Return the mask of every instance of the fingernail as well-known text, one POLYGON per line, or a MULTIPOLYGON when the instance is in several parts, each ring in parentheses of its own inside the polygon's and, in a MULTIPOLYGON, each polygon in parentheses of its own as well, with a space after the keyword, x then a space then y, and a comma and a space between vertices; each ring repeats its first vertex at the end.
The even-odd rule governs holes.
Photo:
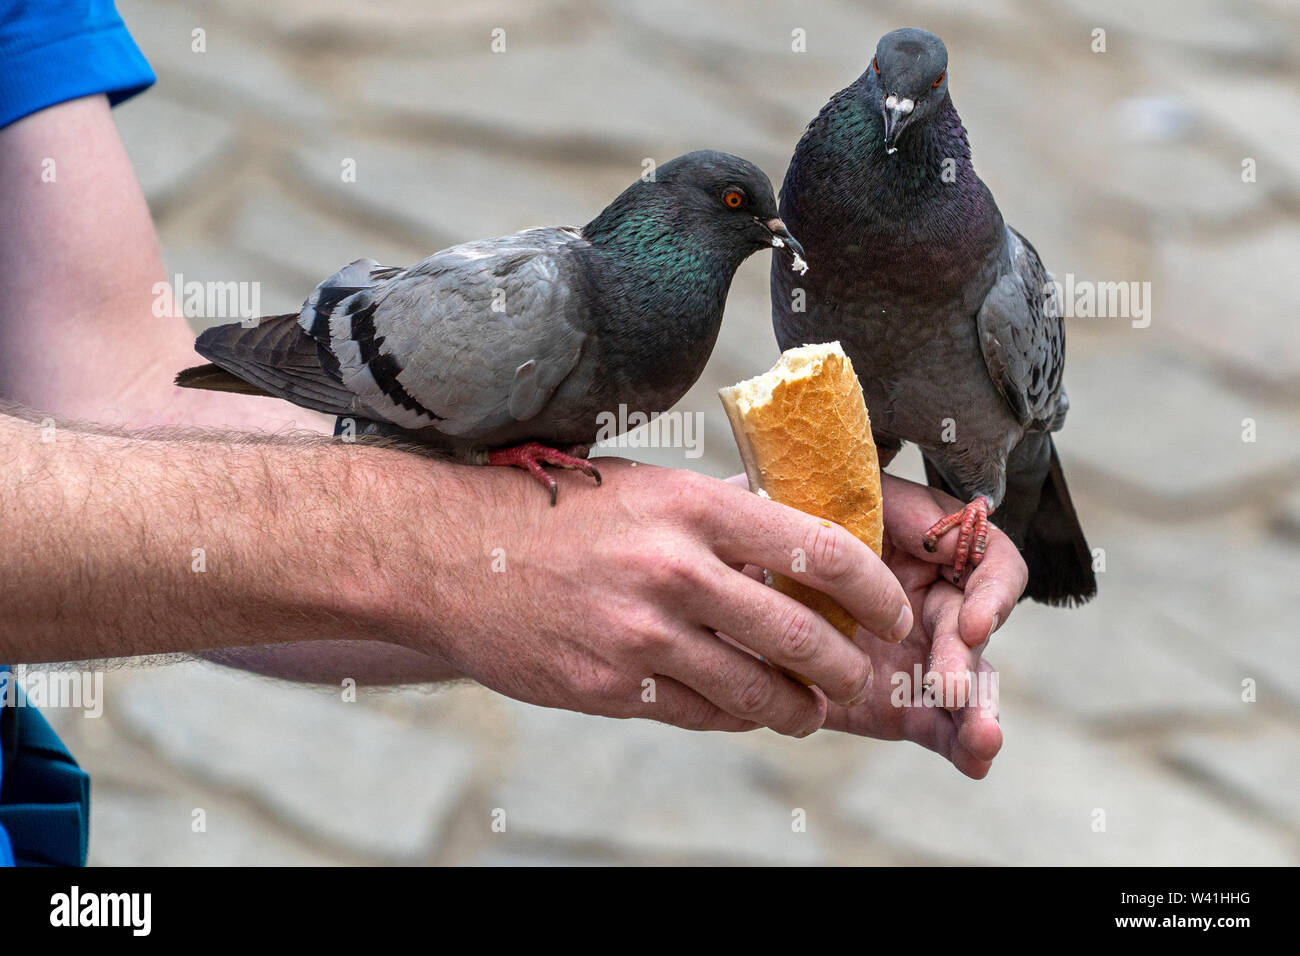
POLYGON ((895 643, 901 642, 909 635, 912 628, 914 619, 911 607, 905 603, 898 617, 889 634, 889 639, 895 643))
POLYGON ((985 639, 986 642, 998 628, 1000 623, 1000 615, 994 614, 992 621, 991 626, 985 639))

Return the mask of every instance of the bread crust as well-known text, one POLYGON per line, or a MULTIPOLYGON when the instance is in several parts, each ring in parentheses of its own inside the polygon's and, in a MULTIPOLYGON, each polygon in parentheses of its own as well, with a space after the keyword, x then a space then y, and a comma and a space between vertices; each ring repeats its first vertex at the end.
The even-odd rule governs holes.
MULTIPOLYGON (((863 394, 849 357, 836 342, 788 350, 771 372, 719 391, 744 462, 751 490, 809 514, 839 524, 881 555, 883 535, 883 513, 879 463, 863 394)), ((790 573, 768 569, 770 585, 815 610, 850 639, 859 625, 835 600, 797 580, 801 556, 792 549, 790 573)))

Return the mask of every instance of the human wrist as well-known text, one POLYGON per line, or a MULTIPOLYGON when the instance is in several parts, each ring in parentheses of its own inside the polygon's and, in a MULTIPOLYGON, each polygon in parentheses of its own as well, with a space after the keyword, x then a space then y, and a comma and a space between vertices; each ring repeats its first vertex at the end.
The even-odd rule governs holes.
POLYGON ((316 596, 328 613, 353 623, 356 637, 399 645, 445 662, 442 638, 466 619, 468 596, 474 592, 474 578, 486 568, 481 553, 491 482, 471 480, 485 471, 388 448, 358 444, 335 450, 344 457, 337 509, 330 517, 331 536, 339 551, 330 561, 336 571, 328 588, 316 596))

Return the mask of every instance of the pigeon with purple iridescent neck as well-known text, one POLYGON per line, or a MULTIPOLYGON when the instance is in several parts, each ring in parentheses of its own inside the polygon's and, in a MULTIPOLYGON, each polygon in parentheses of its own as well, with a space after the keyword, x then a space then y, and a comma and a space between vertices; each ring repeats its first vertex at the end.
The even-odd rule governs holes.
POLYGON ((801 240, 816 268, 806 278, 774 267, 771 282, 774 326, 781 348, 838 339, 852 359, 864 392, 883 462, 909 440, 921 447, 930 483, 970 504, 931 527, 924 541, 932 550, 940 534, 960 530, 955 570, 959 579, 982 558, 990 518, 1019 545, 1029 568, 1028 598, 1065 606, 1087 600, 1097 592, 1091 556, 1068 491, 1052 436, 1063 425, 1069 403, 1062 385, 1065 330, 1050 278, 1032 244, 1005 223, 992 196, 973 168, 965 130, 949 95, 947 50, 938 36, 919 29, 901 29, 883 36, 865 73, 829 101, 803 134, 788 169, 779 201, 782 218, 801 240))

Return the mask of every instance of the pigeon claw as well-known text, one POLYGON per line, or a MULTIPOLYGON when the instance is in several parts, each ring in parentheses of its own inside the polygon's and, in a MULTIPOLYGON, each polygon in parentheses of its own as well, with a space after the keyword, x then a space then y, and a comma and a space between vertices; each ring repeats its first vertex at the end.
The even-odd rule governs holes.
POLYGON ((954 528, 960 529, 953 565, 954 582, 960 582, 964 571, 969 567, 972 571, 980 564, 986 551, 989 529, 990 500, 981 494, 959 511, 944 517, 929 528, 923 538, 922 544, 926 551, 932 553, 936 551, 939 538, 954 528))
POLYGON ((544 469, 544 465, 580 471, 594 479, 597 486, 603 483, 599 471, 587 459, 535 442, 530 442, 521 445, 491 452, 488 458, 488 465, 524 468, 548 490, 552 508, 558 503, 558 481, 544 469))

